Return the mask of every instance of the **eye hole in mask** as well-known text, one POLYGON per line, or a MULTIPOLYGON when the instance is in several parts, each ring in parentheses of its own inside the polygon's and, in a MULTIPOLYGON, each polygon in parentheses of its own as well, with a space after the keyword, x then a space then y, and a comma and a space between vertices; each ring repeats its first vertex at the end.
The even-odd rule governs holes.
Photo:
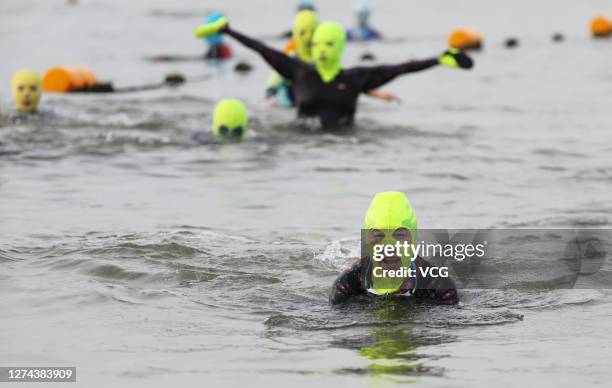
POLYGON ((242 137, 243 133, 243 129, 242 127, 238 127, 233 130, 233 137, 242 137))
POLYGON ((382 241, 385 237, 385 233, 381 230, 377 229, 374 229, 369 231, 368 236, 368 242, 371 244, 377 244, 382 241))
POLYGON ((393 238, 398 241, 411 241, 411 235, 409 230, 405 228, 397 228, 393 233, 393 238))
POLYGON ((219 127, 219 132, 223 137, 238 138, 239 138, 243 136, 244 130, 242 126, 239 126, 235 128, 231 129, 224 125, 223 125, 219 127))
MULTIPOLYGON (((407 241, 411 242, 412 238, 410 232, 407 228, 401 228, 396 229, 392 232, 392 236, 395 240, 400 241, 407 241)), ((386 236, 385 232, 379 229, 371 229, 368 234, 368 242, 375 244, 380 243, 386 236)))

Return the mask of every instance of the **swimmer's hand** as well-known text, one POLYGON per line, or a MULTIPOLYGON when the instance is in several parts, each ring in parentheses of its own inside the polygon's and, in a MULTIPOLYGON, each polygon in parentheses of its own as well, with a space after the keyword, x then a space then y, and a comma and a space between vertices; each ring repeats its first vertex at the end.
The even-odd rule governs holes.
POLYGON ((395 95, 390 93, 377 90, 372 90, 367 93, 371 97, 375 98, 388 102, 392 102, 401 103, 401 99, 395 95))
POLYGON ((207 37, 212 35, 216 35, 223 32, 229 26, 229 21, 226 17, 222 17, 214 22, 201 25, 194 32, 194 37, 199 38, 207 37))
POLYGON ((442 54, 439 58, 439 63, 442 65, 453 68, 471 69, 473 66, 473 61, 470 57, 460 50, 455 48, 450 48, 442 54))

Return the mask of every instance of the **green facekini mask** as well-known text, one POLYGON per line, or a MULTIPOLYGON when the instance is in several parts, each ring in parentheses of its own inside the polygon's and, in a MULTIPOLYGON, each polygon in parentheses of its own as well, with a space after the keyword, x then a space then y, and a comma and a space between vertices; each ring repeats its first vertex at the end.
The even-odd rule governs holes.
POLYGON ((324 82, 329 83, 336 77, 341 70, 341 60, 346 41, 346 35, 344 30, 339 24, 328 22, 319 25, 315 31, 312 40, 312 55, 315 61, 317 71, 324 82))
POLYGON ((243 140, 248 138, 248 113, 246 107, 240 100, 234 99, 224 99, 216 105, 213 115, 213 124, 212 129, 213 137, 218 140, 243 140))
MULTIPOLYGON (((396 231, 403 228, 408 229, 412 242, 416 242, 417 234, 417 220, 416 215, 406 195, 400 192, 383 192, 377 194, 372 201, 366 214, 363 228, 368 242, 368 253, 373 254, 376 245, 395 245, 398 241, 396 231), (369 236, 379 234, 380 240, 372 241, 369 236), (384 233, 384 238, 381 233, 384 233)), ((381 274, 383 268, 381 262, 373 259, 371 254, 372 271, 370 275, 371 285, 370 291, 377 294, 392 294, 398 292, 406 277, 374 276, 376 273, 381 274), (377 266, 381 269, 376 270, 377 266)), ((412 260, 414 256, 410 248, 407 252, 402 251, 399 256, 401 260, 401 266, 406 269, 415 267, 412 260)))
POLYGON ((294 25, 292 33, 292 37, 297 47, 297 52, 299 59, 305 62, 312 62, 311 43, 312 37, 318 24, 318 19, 316 13, 310 10, 303 10, 298 12, 294 20, 294 25))

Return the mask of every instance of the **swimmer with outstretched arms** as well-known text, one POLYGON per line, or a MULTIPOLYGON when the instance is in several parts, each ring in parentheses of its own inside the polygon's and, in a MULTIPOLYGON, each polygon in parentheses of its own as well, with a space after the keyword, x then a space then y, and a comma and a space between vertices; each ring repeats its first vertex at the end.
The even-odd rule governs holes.
POLYGON ((259 53, 270 66, 292 83, 299 118, 316 118, 320 126, 326 129, 335 129, 352 126, 356 110, 358 97, 363 93, 376 89, 401 75, 424 70, 440 65, 456 68, 470 69, 473 64, 472 60, 459 50, 449 49, 440 56, 422 60, 415 60, 393 65, 385 65, 342 69, 341 61, 346 41, 346 35, 342 27, 336 23, 329 22, 318 25, 312 39, 312 54, 314 58, 314 64, 306 63, 296 58, 292 58, 277 50, 232 29, 227 18, 223 18, 213 23, 202 25, 195 30, 195 36, 199 38, 220 33, 228 34, 246 46, 259 53))
MULTIPOLYGON (((357 260, 335 280, 329 298, 330 304, 335 305, 344 303, 357 296, 407 298, 419 301, 428 301, 443 304, 457 304, 458 296, 454 282, 450 277, 434 277, 431 271, 422 270, 433 266, 419 256, 403 251, 389 255, 385 254, 382 260, 373 260, 371 253, 357 260)), ((380 244, 384 245, 409 244, 417 239, 417 220, 416 215, 406 195, 400 192, 381 192, 374 197, 365 216, 363 231, 368 247, 380 244)))
MULTIPOLYGON (((298 12, 294 20, 294 25, 292 35, 291 48, 283 51, 288 55, 301 60, 306 63, 313 63, 313 59, 311 47, 312 37, 319 23, 317 15, 314 11, 305 9, 298 12)), ((269 100, 275 98, 278 105, 286 108, 295 106, 293 89, 291 82, 282 77, 279 73, 275 71, 270 78, 266 92, 266 98, 269 100)), ((373 90, 366 92, 369 96, 390 102, 394 101, 399 103, 400 99, 395 95, 377 90, 373 90)))

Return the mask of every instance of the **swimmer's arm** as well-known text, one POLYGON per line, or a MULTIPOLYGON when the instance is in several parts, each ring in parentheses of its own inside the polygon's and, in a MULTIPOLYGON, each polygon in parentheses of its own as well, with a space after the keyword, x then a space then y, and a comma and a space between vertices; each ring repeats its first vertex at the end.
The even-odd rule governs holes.
POLYGON ((259 53, 267 63, 281 75, 286 78, 292 80, 297 69, 304 64, 302 62, 268 46, 258 41, 244 35, 232 29, 228 26, 223 31, 247 47, 259 53))
POLYGON ((446 304, 450 305, 457 304, 459 300, 457 291, 454 287, 448 288, 447 287, 437 288, 434 284, 431 288, 420 288, 416 290, 414 294, 418 301, 423 301, 432 302, 440 304, 446 304))
POLYGON ((394 65, 384 65, 371 67, 355 68, 355 72, 360 73, 363 84, 362 91, 367 92, 376 89, 401 75, 425 70, 433 67, 439 65, 439 60, 438 57, 424 60, 416 60, 394 65))
POLYGON ((361 269, 360 260, 356 260, 351 267, 342 272, 334 282, 329 297, 329 303, 332 305, 337 305, 345 302, 353 296, 356 296, 363 293, 361 286, 361 269))

